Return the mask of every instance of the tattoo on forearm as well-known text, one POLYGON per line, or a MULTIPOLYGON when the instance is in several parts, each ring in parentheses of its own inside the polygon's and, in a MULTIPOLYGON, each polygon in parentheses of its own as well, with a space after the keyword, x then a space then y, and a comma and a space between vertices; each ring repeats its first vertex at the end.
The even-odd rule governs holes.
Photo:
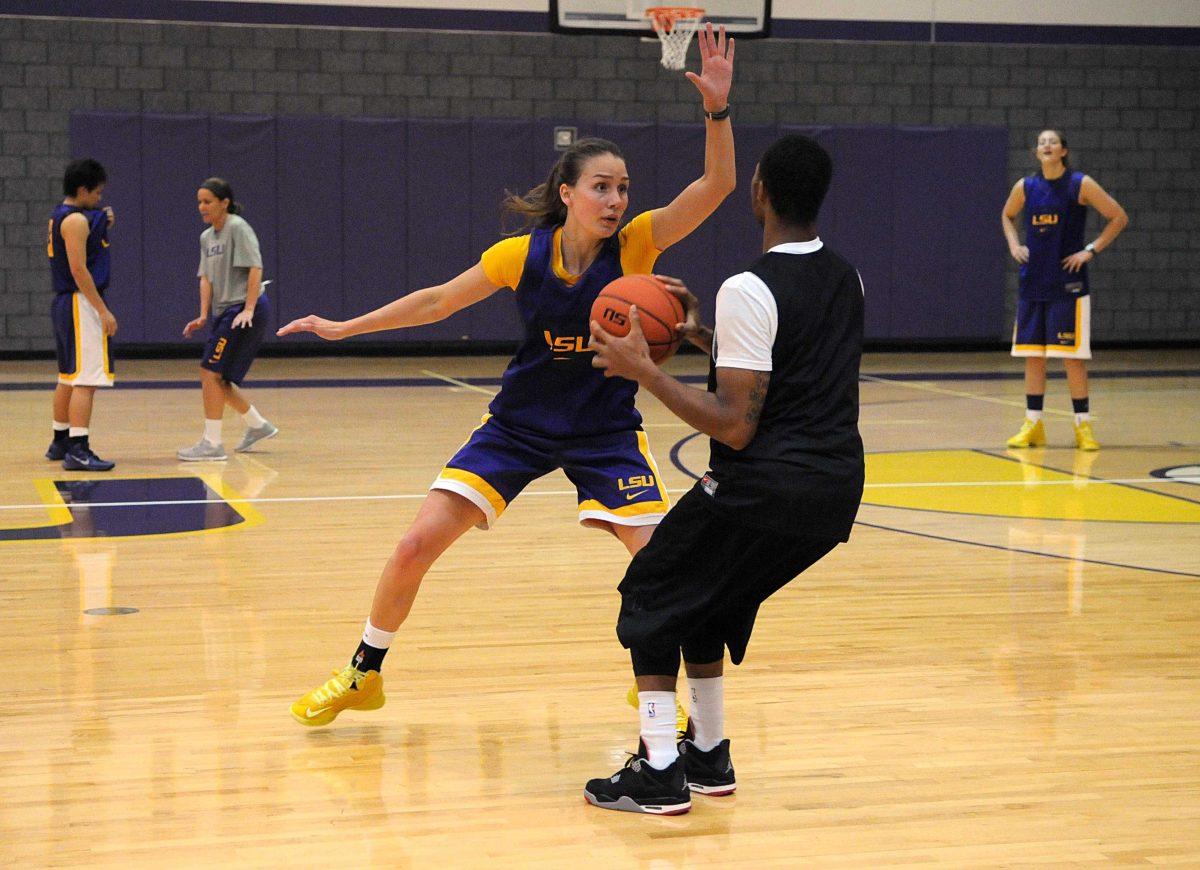
POLYGON ((761 415, 769 384, 770 378, 770 372, 755 372, 753 385, 750 392, 750 403, 745 416, 746 423, 756 425, 761 415))

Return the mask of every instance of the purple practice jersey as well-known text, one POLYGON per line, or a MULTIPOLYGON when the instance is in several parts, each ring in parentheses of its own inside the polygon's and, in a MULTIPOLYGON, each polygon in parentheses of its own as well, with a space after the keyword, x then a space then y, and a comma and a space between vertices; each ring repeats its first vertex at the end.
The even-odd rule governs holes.
POLYGON ((1020 268, 1020 297, 1030 301, 1051 301, 1087 295, 1089 291, 1088 272, 1085 264, 1078 273, 1067 272, 1062 266, 1062 259, 1083 249, 1087 208, 1079 202, 1084 172, 1066 172, 1057 179, 1048 180, 1039 172, 1024 179, 1026 229, 1026 245, 1029 251, 1029 260, 1020 268))
POLYGON ((47 251, 50 261, 53 291, 57 294, 67 294, 78 292, 78 287, 72 274, 61 229, 62 221, 75 212, 82 214, 89 222, 89 233, 86 245, 86 268, 91 275, 98 291, 102 293, 108 288, 110 276, 110 258, 108 236, 108 214, 103 210, 90 210, 61 203, 53 212, 48 227, 47 251))

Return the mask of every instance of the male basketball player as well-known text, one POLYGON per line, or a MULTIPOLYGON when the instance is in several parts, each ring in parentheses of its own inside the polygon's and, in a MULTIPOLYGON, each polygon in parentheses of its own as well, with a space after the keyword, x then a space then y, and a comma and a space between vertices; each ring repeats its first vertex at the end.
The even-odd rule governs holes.
POLYGON ((710 470, 669 512, 648 544, 634 557, 619 588, 623 599, 616 633, 631 655, 639 692, 641 739, 638 753, 615 775, 587 783, 585 798, 600 808, 673 815, 690 810, 690 791, 723 796, 737 789, 723 714, 723 666, 726 647, 734 664, 742 662, 760 603, 847 539, 860 504, 864 474, 863 446, 858 431, 858 378, 863 326, 863 285, 854 267, 822 244, 814 224, 833 172, 829 155, 813 140, 793 134, 774 143, 762 157, 752 183, 752 208, 764 231, 763 255, 748 270, 725 281, 717 296, 715 332, 699 328, 696 298, 671 278, 689 313, 684 333, 711 356, 708 392, 690 388, 653 365, 637 317, 627 338, 615 338, 593 323, 594 364, 609 376, 627 377, 655 395, 676 415, 711 438, 710 470), (674 716, 676 679, 682 652, 691 692, 690 719, 687 735, 677 745, 674 716))
POLYGON ((119 325, 102 297, 109 284, 110 264, 108 232, 115 220, 112 209, 99 207, 107 177, 103 166, 93 159, 71 161, 63 175, 64 200, 53 212, 48 225, 47 247, 55 296, 52 307, 58 366, 58 382, 53 401, 53 439, 45 455, 50 460, 61 460, 64 469, 83 471, 110 471, 116 463, 99 458, 90 448, 89 432, 95 389, 112 386, 114 378, 110 342, 119 325))

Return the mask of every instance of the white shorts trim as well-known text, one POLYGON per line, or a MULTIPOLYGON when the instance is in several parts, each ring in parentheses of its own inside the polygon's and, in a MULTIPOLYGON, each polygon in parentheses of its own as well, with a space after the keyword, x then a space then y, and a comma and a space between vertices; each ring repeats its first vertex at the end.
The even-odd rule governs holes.
POLYGON ((596 520, 608 522, 614 525, 629 526, 633 527, 655 525, 659 524, 665 516, 665 512, 625 516, 601 510, 590 509, 578 511, 578 521, 585 526, 588 520, 596 520))
POLYGON ((113 387, 114 379, 108 356, 108 342, 98 312, 82 293, 73 293, 72 300, 75 364, 75 372, 69 374, 59 373, 58 382, 70 386, 113 387))
POLYGON ((431 491, 437 489, 454 493, 463 497, 480 509, 484 515, 484 520, 475 527, 485 531, 490 529, 497 519, 497 515, 493 506, 483 494, 461 481, 447 479, 439 476, 430 487, 431 491))

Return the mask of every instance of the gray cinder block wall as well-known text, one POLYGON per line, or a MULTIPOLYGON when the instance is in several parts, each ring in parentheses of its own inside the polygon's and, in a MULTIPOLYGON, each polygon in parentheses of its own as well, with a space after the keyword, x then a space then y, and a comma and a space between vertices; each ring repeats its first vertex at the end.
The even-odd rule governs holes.
MULTIPOLYGON (((6 17, 0 28, 0 351, 42 351, 52 348, 44 251, 46 214, 60 196, 61 169, 69 157, 68 116, 77 109, 353 116, 559 118, 682 121, 697 120, 693 86, 658 67, 658 46, 630 38, 145 23, 6 17)), ((744 122, 1000 125, 1010 129, 1009 175, 1014 180, 1032 167, 1032 140, 1043 126, 1061 127, 1069 134, 1073 162, 1096 177, 1131 212, 1132 226, 1097 267, 1094 279, 1094 334, 1098 341, 1200 341, 1200 128, 1200 48, 1008 46, 772 41, 744 43, 738 54, 736 120, 744 122)), ((949 154, 929 154, 949 172, 970 172, 949 154)), ((996 245, 1003 245, 997 218, 1005 191, 979 207, 997 213, 996 245)), ((1016 276, 1010 269, 1008 293, 1011 311, 1016 276)))

